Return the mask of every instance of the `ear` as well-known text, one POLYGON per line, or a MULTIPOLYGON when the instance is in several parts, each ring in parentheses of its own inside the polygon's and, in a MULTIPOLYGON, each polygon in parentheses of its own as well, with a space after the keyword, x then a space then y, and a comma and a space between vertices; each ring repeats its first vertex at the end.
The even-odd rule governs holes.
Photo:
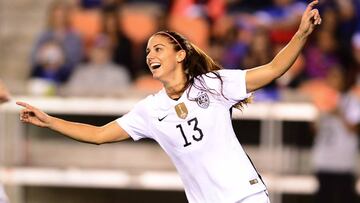
POLYGON ((185 58, 186 57, 186 53, 185 50, 181 50, 177 52, 176 56, 176 60, 178 63, 182 62, 185 58))

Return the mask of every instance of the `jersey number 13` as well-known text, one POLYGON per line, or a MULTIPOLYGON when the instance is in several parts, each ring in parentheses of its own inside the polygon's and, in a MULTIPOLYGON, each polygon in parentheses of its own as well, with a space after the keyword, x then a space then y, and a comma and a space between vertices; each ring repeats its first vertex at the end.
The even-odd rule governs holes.
MULTIPOLYGON (((199 141, 201 141, 204 135, 203 134, 202 130, 199 128, 198 127, 198 121, 196 117, 187 121, 187 123, 189 126, 193 126, 193 131, 196 132, 196 135, 192 135, 192 139, 198 142, 199 141)), ((183 146, 186 147, 190 145, 191 145, 191 143, 188 139, 184 132, 183 128, 181 124, 180 124, 175 127, 178 128, 179 128, 185 143, 183 146)))

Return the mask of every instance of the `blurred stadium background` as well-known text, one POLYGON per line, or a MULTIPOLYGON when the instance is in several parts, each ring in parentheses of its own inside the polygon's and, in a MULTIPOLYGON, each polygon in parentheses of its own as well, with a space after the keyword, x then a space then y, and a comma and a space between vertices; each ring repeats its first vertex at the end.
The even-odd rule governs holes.
MULTIPOLYGON (((51 114, 66 119, 100 125, 117 118, 131 109, 134 104, 146 95, 161 88, 158 82, 152 80, 146 67, 144 54, 147 38, 157 30, 168 29, 182 33, 226 68, 250 68, 268 62, 291 37, 297 29, 302 12, 307 1, 295 0, 166 0, 149 1, 143 0, 32 0, 0 0, 0 78, 12 93, 12 100, 0 106, 0 179, 12 203, 135 203, 143 202, 160 203, 165 202, 180 203, 187 202, 181 183, 171 162, 157 144, 150 140, 144 140, 136 143, 131 141, 97 146, 76 142, 49 130, 23 125, 18 119, 19 108, 13 102, 17 100, 27 101, 51 114)), ((240 141, 265 179, 273 203, 306 203, 315 202, 314 195, 318 187, 311 160, 311 151, 316 133, 313 128, 319 113, 331 110, 336 103, 335 99, 339 92, 331 86, 332 79, 339 77, 331 70, 339 70, 344 75, 343 86, 353 88, 359 95, 360 61, 360 12, 358 0, 323 0, 319 6, 324 22, 311 37, 303 53, 288 73, 262 90, 255 93, 255 101, 241 112, 235 110, 233 124, 240 141)), ((357 180, 356 192, 360 195, 360 184, 357 180)), ((360 167, 357 159, 357 172, 360 167)))

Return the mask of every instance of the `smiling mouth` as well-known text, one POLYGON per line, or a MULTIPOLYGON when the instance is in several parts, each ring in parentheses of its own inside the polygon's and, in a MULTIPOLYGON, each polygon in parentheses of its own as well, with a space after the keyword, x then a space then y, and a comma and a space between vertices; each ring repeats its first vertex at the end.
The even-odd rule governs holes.
POLYGON ((160 68, 161 64, 159 63, 155 63, 151 64, 151 69, 155 70, 156 69, 160 68))
POLYGON ((153 69, 156 69, 160 68, 161 65, 159 64, 155 65, 152 66, 153 69))

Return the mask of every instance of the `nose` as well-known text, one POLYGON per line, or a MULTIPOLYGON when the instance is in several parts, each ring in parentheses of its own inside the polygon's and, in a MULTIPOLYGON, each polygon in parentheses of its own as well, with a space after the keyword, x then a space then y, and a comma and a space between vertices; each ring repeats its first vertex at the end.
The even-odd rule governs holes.
POLYGON ((148 64, 149 63, 151 62, 152 59, 153 61, 154 57, 152 53, 150 52, 148 52, 146 56, 146 60, 148 64))
POLYGON ((152 59, 152 58, 147 56, 146 59, 147 64, 149 65, 152 59))
POLYGON ((151 51, 148 51, 146 54, 146 58, 148 59, 153 58, 153 55, 151 51))

